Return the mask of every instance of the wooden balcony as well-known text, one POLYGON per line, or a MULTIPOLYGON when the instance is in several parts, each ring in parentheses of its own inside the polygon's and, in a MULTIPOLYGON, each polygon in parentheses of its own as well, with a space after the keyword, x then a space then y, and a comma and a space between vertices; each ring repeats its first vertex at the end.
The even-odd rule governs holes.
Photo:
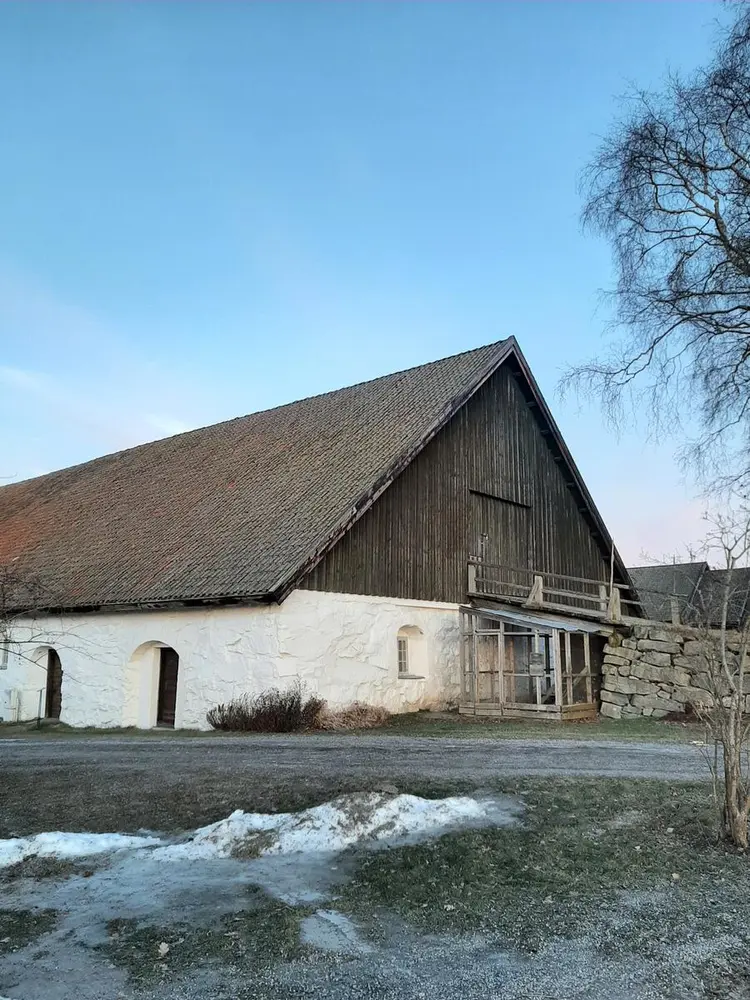
POLYGON ((622 595, 630 593, 627 585, 606 581, 497 565, 478 560, 471 560, 468 565, 467 593, 470 600, 483 599, 512 604, 526 608, 561 613, 615 624, 640 616, 640 601, 622 595))

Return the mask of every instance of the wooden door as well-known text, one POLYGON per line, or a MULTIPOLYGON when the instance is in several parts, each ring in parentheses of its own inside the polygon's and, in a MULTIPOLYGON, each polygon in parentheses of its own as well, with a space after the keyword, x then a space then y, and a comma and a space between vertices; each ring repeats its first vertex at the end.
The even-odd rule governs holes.
POLYGON ((160 664, 157 709, 157 725, 174 727, 175 719, 177 684, 179 657, 175 650, 170 648, 161 648, 160 653, 160 664))
POLYGON ((47 673, 45 714, 46 718, 59 719, 61 711, 62 666, 59 656, 54 649, 49 649, 47 657, 47 673))
POLYGON ((486 563, 509 568, 503 578, 510 583, 530 586, 531 578, 528 573, 517 573, 512 570, 530 570, 530 520, 528 507, 494 497, 472 493, 472 537, 473 554, 486 563))

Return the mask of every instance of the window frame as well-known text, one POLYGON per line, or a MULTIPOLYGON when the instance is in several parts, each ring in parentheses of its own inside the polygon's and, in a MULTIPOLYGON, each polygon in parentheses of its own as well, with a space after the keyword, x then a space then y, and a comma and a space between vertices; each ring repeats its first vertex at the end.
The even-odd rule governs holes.
POLYGON ((399 636, 397 638, 397 665, 399 677, 408 677, 410 672, 409 667, 409 636, 399 636))

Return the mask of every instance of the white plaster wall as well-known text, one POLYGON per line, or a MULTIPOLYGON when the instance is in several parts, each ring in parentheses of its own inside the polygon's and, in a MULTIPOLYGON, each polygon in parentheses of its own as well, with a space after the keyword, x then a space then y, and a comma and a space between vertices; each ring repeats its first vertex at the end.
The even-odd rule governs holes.
POLYGON ((288 685, 299 676, 309 692, 323 697, 334 707, 357 700, 383 706, 393 712, 443 706, 457 699, 459 684, 459 630, 457 605, 301 591, 294 591, 283 604, 265 607, 117 613, 38 619, 15 634, 7 669, 0 673, 0 717, 10 718, 11 691, 21 691, 25 718, 35 717, 39 690, 44 688, 46 648, 53 646, 59 653, 63 669, 61 721, 76 726, 155 725, 159 646, 172 646, 179 655, 176 718, 177 728, 206 728, 205 715, 209 707, 238 695, 288 685), (403 626, 414 626, 423 632, 422 648, 412 664, 424 665, 424 679, 399 679, 396 636, 403 626))

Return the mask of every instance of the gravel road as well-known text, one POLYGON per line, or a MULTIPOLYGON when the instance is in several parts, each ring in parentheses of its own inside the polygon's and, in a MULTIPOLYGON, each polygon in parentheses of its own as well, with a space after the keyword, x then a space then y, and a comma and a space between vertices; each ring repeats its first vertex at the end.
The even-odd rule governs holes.
POLYGON ((471 739, 323 735, 319 736, 263 736, 200 738, 22 738, 0 741, 0 771, 42 767, 53 763, 56 767, 95 769, 116 777, 124 772, 154 767, 173 775, 208 768, 225 769, 249 778, 254 772, 265 777, 276 772, 288 779, 292 775, 330 778, 344 772, 351 778, 397 778, 483 781, 506 775, 577 775, 652 778, 674 781, 708 779, 708 771, 703 748, 684 744, 655 744, 607 741, 471 739))

